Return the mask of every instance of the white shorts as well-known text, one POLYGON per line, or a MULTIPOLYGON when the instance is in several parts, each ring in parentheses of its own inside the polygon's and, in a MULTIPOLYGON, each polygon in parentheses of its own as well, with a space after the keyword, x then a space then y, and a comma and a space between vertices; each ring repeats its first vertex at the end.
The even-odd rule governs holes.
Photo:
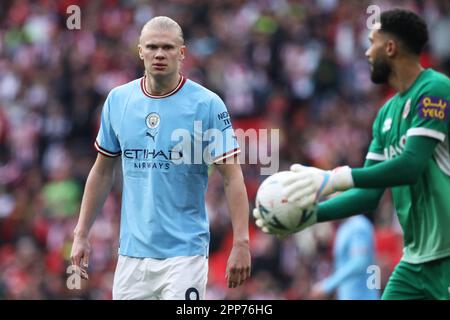
POLYGON ((208 259, 204 256, 187 256, 175 257, 161 260, 150 258, 136 258, 119 255, 113 283, 113 300, 203 300, 205 296, 208 270, 208 259))

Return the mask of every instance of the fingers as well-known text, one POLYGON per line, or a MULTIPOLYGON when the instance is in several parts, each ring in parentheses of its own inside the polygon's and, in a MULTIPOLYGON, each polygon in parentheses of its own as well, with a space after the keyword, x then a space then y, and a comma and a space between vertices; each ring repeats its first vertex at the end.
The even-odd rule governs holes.
POLYGON ((82 261, 81 272, 81 277, 84 279, 88 280, 88 275, 87 271, 89 263, 89 255, 85 253, 82 258, 81 261, 82 261))
POLYGON ((227 282, 228 288, 236 288, 241 282, 240 274, 237 272, 236 268, 231 268, 228 274, 228 280, 227 282))
POLYGON ((251 272, 251 266, 247 266, 244 270, 245 279, 243 280, 248 280, 246 279, 250 278, 251 272))
POLYGON ((253 215, 255 219, 261 219, 261 215, 259 210, 256 208, 254 208, 253 211, 253 215))
MULTIPOLYGON (((274 235, 286 237, 290 233, 285 230, 280 230, 272 227, 265 222, 262 218, 258 209, 256 207, 253 211, 253 215, 255 218, 255 223, 259 229, 260 228, 264 233, 269 234, 274 234, 274 235)), ((313 197, 307 197, 301 200, 303 200, 304 201, 300 203, 306 203, 308 204, 312 201, 313 197)))
POLYGON ((294 201, 298 200, 301 196, 310 194, 310 193, 314 192, 315 186, 314 181, 310 174, 305 172, 303 173, 299 173, 293 174, 289 177, 283 182, 283 195, 290 201, 294 201), (293 198, 293 195, 297 193, 300 194, 295 198, 293 198))
POLYGON ((88 280, 89 278, 87 270, 84 268, 80 268, 80 275, 82 279, 88 280))
POLYGON ((310 195, 304 196, 300 199, 297 202, 300 208, 306 208, 310 206, 316 202, 317 198, 316 193, 311 193, 310 195))
POLYGON ((285 196, 289 202, 295 202, 300 201, 303 197, 307 197, 311 195, 315 195, 316 193, 316 189, 314 185, 313 185, 309 182, 299 181, 283 189, 285 196))
POLYGON ((265 225, 264 221, 261 219, 257 219, 255 222, 255 223, 259 228, 263 228, 265 225))
POLYGON ((227 282, 228 288, 236 288, 236 287, 241 285, 249 278, 251 273, 251 269, 250 266, 246 266, 248 267, 231 267, 229 271, 228 273, 227 271, 227 282))
POLYGON ((311 179, 310 174, 307 172, 303 172, 299 173, 294 173, 285 178, 282 184, 284 186, 282 187, 287 187, 299 181, 306 181, 304 182, 311 181, 311 179))
POLYGON ((84 268, 88 268, 89 262, 89 255, 85 253, 82 258, 82 267, 84 268))
POLYGON ((272 233, 268 227, 266 223, 262 218, 258 209, 255 208, 253 211, 253 215, 255 218, 255 224, 265 233, 272 233))
POLYGON ((255 219, 255 223, 259 228, 263 228, 265 224, 261 216, 260 211, 256 208, 254 208, 253 213, 253 215, 255 219))
POLYGON ((256 221, 255 219, 255 223, 264 233, 271 234, 278 234, 282 233, 282 231, 269 226, 263 219, 257 219, 256 221))
POLYGON ((262 218, 260 212, 256 207, 253 211, 253 215, 255 219, 255 223, 263 232, 267 233, 271 233, 271 232, 266 224, 266 223, 262 218))
POLYGON ((306 169, 307 167, 304 166, 300 164, 293 164, 292 166, 291 164, 290 171, 296 172, 300 172, 306 169))
POLYGON ((77 272, 81 277, 83 279, 88 280, 88 274, 87 270, 89 261, 89 255, 85 253, 81 253, 83 254, 78 254, 71 257, 72 266, 73 265, 77 266, 76 267, 77 272))
POLYGON ((88 280, 88 272, 87 274, 88 263, 84 257, 85 256, 81 257, 75 256, 71 258, 71 263, 76 266, 76 272, 80 275, 82 279, 88 280), (80 263, 81 261, 81 265, 80 263))
POLYGON ((77 254, 73 255, 72 253, 71 258, 71 264, 76 266, 80 266, 81 264, 81 254, 77 254))
POLYGON ((88 280, 88 272, 87 272, 89 261, 89 250, 82 250, 78 244, 74 244, 72 250, 71 257, 71 261, 72 265, 76 266, 77 273, 81 276, 82 279, 84 279, 88 280))

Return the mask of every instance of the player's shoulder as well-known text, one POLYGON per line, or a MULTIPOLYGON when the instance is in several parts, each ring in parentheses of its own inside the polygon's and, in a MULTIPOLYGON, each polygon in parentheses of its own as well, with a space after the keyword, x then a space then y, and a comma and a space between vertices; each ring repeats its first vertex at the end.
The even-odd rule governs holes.
POLYGON ((450 78, 446 75, 440 72, 430 68, 423 72, 425 72, 423 79, 421 82, 421 86, 420 90, 424 93, 434 93, 438 94, 440 93, 448 95, 450 91, 450 78))
POLYGON ((398 96, 398 93, 397 93, 386 99, 386 100, 379 110, 378 109, 377 118, 382 118, 389 115, 391 111, 390 111, 393 107, 394 109, 396 104, 395 102, 398 96))
POLYGON ((125 97, 128 97, 133 91, 140 88, 140 82, 142 78, 138 78, 121 85, 117 86, 110 90, 108 97, 118 99, 125 97))
POLYGON ((187 91, 190 96, 194 96, 199 101, 206 103, 217 102, 222 102, 222 99, 216 93, 191 79, 187 79, 185 86, 187 91))

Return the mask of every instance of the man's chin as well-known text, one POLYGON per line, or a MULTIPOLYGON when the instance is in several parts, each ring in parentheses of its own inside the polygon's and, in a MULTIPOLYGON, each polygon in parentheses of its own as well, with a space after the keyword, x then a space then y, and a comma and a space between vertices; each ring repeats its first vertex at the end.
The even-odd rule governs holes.
POLYGON ((375 84, 383 84, 387 83, 388 79, 388 77, 384 76, 382 76, 378 74, 371 73, 371 81, 375 84))
POLYGON ((387 83, 387 81, 383 79, 371 77, 371 81, 375 84, 383 84, 387 83))
POLYGON ((155 78, 163 78, 167 77, 170 73, 165 70, 151 70, 153 71, 149 72, 150 75, 155 78))

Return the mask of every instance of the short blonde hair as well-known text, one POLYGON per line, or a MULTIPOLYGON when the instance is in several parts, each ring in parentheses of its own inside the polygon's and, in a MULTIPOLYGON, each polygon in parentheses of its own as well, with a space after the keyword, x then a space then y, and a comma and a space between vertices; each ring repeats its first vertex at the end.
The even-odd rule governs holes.
POLYGON ((149 20, 143 27, 141 31, 140 38, 140 42, 145 31, 154 29, 159 30, 165 30, 169 29, 176 30, 180 39, 181 43, 184 44, 184 37, 183 32, 181 28, 177 22, 170 18, 166 16, 158 16, 149 20))

